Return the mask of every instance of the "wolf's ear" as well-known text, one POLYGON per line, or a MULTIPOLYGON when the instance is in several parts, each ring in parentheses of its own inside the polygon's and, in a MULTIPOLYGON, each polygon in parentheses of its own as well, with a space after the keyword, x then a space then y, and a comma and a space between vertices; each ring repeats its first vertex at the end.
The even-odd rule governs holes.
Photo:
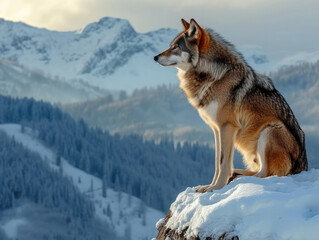
POLYGON ((185 20, 182 18, 181 21, 184 27, 184 31, 188 30, 190 25, 190 23, 189 23, 185 20))
POLYGON ((201 35, 201 33, 202 29, 194 19, 191 19, 190 22, 190 26, 188 32, 188 36, 196 39, 200 39, 201 35))

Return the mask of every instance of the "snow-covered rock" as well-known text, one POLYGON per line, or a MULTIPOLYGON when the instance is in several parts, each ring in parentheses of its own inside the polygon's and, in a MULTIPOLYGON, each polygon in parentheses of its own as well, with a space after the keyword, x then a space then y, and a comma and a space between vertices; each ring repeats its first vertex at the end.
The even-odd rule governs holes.
POLYGON ((194 188, 188 188, 183 192, 179 194, 175 202, 171 205, 170 210, 165 219, 165 223, 159 226, 159 233, 156 240, 175 239, 243 239, 247 240, 264 239, 287 239, 291 240, 308 239, 318 239, 319 233, 319 169, 312 169, 311 171, 287 177, 277 177, 275 176, 267 178, 243 177, 232 182, 220 190, 202 194, 196 192, 194 188))

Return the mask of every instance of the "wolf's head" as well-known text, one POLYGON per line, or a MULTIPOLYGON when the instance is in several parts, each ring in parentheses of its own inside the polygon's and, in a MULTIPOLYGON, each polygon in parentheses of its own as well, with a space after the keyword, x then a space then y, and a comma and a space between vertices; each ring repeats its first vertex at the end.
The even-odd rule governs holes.
POLYGON ((200 53, 203 53, 208 51, 210 47, 210 37, 208 33, 202 28, 199 25, 194 19, 191 19, 189 23, 182 18, 181 21, 184 27, 184 31, 179 34, 171 43, 169 48, 161 53, 155 56, 153 59, 163 66, 173 66, 185 71, 192 67, 196 67, 198 62, 200 53))

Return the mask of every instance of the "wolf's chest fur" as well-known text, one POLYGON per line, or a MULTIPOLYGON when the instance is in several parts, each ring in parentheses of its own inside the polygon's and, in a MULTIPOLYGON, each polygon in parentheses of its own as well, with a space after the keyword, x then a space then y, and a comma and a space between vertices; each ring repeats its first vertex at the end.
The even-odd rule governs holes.
POLYGON ((185 93, 191 105, 198 110, 199 114, 206 124, 213 128, 217 126, 216 122, 217 120, 218 108, 220 104, 219 101, 218 96, 214 97, 213 89, 213 82, 211 81, 204 82, 203 79, 197 79, 202 78, 208 77, 203 74, 199 76, 187 74, 183 71, 179 71, 178 76, 180 80, 180 87, 185 93))
POLYGON ((216 101, 212 101, 207 105, 199 109, 198 110, 199 114, 201 117, 206 123, 208 125, 212 128, 214 128, 218 127, 217 124, 217 118, 218 106, 218 102, 216 101))

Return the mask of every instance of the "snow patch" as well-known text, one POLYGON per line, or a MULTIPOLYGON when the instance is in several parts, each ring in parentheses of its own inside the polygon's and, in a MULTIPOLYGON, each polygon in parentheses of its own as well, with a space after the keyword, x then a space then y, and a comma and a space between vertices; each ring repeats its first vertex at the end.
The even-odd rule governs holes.
POLYGON ((156 224, 156 228, 158 229, 163 226, 163 225, 165 222, 165 218, 161 218, 156 224))
POLYGON ((176 200, 171 206, 172 216, 165 226, 180 232, 188 227, 185 233, 186 237, 199 236, 202 240, 209 236, 221 236, 226 232, 230 238, 237 235, 240 239, 244 239, 248 240, 253 239, 316 239, 319 233, 319 169, 312 169, 311 171, 287 177, 279 177, 275 176, 267 178, 243 177, 232 182, 220 190, 202 194, 195 192, 195 188, 188 188, 183 192, 179 194, 176 200))
POLYGON ((28 224, 26 223, 28 222, 24 219, 20 219, 19 218, 15 219, 12 219, 7 222, 3 224, 2 225, 1 227, 4 231, 7 237, 10 238, 15 239, 17 236, 18 228, 22 225, 28 224))

